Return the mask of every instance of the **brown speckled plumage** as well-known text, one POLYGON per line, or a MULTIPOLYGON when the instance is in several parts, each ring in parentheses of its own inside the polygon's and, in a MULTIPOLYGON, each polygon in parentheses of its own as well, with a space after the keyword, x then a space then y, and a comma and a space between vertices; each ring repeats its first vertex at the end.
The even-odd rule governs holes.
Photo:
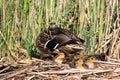
POLYGON ((85 40, 83 40, 75 35, 75 34, 66 29, 60 28, 54 23, 51 23, 47 30, 45 30, 40 33, 36 39, 36 45, 40 51, 44 54, 45 53, 50 53, 50 54, 52 53, 58 53, 59 55, 59 52, 62 52, 66 54, 73 53, 77 52, 83 49, 84 49, 84 44, 83 46, 84 41, 85 40), (45 45, 48 40, 53 40, 55 42, 59 43, 60 45, 56 48, 57 50, 57 52, 56 51, 56 50, 51 50, 53 51, 49 50, 51 49, 45 48, 45 45), (71 42, 68 41, 71 40, 71 42))

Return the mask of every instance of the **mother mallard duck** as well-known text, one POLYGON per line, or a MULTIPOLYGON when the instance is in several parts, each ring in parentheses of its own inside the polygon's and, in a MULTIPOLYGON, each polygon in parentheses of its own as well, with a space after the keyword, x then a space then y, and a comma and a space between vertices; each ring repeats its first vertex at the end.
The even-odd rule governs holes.
MULTIPOLYGON (((63 60, 65 56, 65 55, 78 52, 84 49, 84 44, 83 46, 84 41, 85 40, 83 40, 70 31, 66 29, 60 28, 58 27, 56 23, 50 23, 49 27, 47 27, 49 28, 45 30, 40 33, 36 39, 36 45, 40 51, 41 51, 43 55, 47 54, 52 55, 57 54, 57 55, 56 59, 60 59, 63 60), (62 54, 62 56, 58 56, 60 55, 62 54)), ((58 62, 60 61, 56 60, 54 61, 58 62)), ((62 62, 61 60, 60 63, 62 62)))

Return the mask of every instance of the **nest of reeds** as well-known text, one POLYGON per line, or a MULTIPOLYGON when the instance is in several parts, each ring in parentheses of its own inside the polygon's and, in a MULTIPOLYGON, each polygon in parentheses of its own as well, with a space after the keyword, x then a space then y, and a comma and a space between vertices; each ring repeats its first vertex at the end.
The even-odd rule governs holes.
POLYGON ((27 80, 93 80, 100 79, 98 80, 109 79, 120 79, 120 61, 115 59, 110 59, 110 61, 109 62, 103 61, 96 61, 95 64, 99 67, 92 69, 79 69, 71 68, 67 65, 69 64, 59 64, 52 61, 44 61, 40 59, 32 58, 32 60, 30 60, 26 59, 17 61, 13 63, 14 62, 4 63, 0 63, 0 79, 3 80, 8 80, 6 79, 13 80, 24 80, 22 79, 27 80))

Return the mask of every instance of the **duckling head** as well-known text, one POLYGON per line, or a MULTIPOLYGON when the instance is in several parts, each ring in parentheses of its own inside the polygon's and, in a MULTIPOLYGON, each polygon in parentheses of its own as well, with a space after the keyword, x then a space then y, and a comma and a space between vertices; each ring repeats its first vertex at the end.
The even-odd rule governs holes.
POLYGON ((93 57, 89 57, 87 60, 87 62, 92 63, 94 62, 94 58, 93 57))
POLYGON ((73 58, 77 60, 78 59, 82 58, 86 56, 84 49, 83 51, 80 51, 74 54, 73 57, 73 58))

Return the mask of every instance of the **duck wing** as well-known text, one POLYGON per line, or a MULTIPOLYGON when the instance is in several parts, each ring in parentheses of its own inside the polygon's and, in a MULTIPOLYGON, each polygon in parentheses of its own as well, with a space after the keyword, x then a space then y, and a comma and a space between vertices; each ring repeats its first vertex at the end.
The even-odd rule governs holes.
POLYGON ((57 47, 63 46, 67 44, 75 43, 76 42, 65 35, 63 34, 58 34, 54 36, 53 35, 53 39, 47 41, 45 44, 44 48, 46 48, 46 47, 51 50, 54 49, 59 48, 57 47))
POLYGON ((69 50, 70 48, 76 50, 84 49, 82 45, 81 47, 78 43, 78 40, 76 40, 72 39, 67 36, 63 34, 58 34, 57 36, 56 34, 52 40, 48 40, 45 44, 44 48, 46 48, 46 47, 51 50, 55 50, 54 49, 67 45, 65 46, 68 47, 69 50))

